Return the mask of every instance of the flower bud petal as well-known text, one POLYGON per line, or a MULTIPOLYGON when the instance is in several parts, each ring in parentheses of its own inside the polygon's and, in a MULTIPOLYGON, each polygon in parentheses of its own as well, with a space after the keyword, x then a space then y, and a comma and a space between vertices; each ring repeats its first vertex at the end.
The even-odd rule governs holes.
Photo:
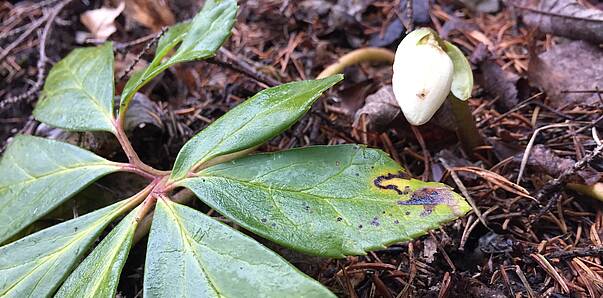
POLYGON ((429 121, 442 104, 450 92, 453 75, 453 64, 451 59, 439 45, 436 40, 426 37, 428 41, 408 43, 402 42, 397 49, 394 62, 392 83, 394 94, 408 122, 414 125, 421 125, 429 121))

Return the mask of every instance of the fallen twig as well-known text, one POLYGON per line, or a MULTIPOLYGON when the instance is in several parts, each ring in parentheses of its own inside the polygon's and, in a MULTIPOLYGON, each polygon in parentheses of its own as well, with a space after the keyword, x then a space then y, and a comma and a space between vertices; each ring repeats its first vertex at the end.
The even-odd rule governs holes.
POLYGON ((48 59, 46 55, 46 43, 56 17, 65 6, 73 0, 64 0, 56 5, 50 13, 48 17, 40 39, 39 52, 39 58, 37 64, 37 79, 33 86, 24 93, 20 95, 6 98, 0 102, 0 113, 4 111, 9 106, 17 103, 25 99, 29 99, 34 94, 39 91, 43 84, 44 80, 46 63, 48 59))
MULTIPOLYGON (((537 193, 534 197, 535 197, 538 202, 541 202, 543 198, 550 195, 559 190, 562 186, 566 184, 570 177, 574 175, 576 171, 580 170, 594 159, 598 155, 603 151, 603 144, 599 144, 598 146, 594 148, 592 152, 586 155, 580 160, 577 162, 570 168, 565 171, 558 177, 546 183, 537 193)), ((530 225, 539 220, 541 216, 551 209, 555 200, 549 200, 546 206, 543 207, 534 217, 530 219, 529 224, 530 225)), ((529 214, 532 208, 527 208, 525 213, 529 214)))
POLYGON ((594 247, 579 248, 568 251, 559 251, 551 253, 546 256, 548 258, 554 258, 567 259, 577 257, 596 256, 600 257, 603 256, 603 247, 599 247, 593 246, 594 247))

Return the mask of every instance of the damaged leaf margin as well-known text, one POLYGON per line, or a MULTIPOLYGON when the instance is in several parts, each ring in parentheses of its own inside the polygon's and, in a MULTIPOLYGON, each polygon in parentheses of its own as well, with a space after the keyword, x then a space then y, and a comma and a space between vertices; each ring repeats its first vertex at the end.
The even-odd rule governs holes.
POLYGON ((295 149, 276 153, 259 154, 216 165, 203 170, 195 177, 182 180, 179 184, 192 190, 202 201, 250 231, 287 247, 309 254, 330 257, 343 257, 347 255, 361 255, 370 250, 385 248, 389 244, 412 239, 461 216, 471 209, 462 197, 443 184, 416 180, 407 176, 404 170, 383 151, 355 145, 339 145, 335 146, 318 146, 295 149))

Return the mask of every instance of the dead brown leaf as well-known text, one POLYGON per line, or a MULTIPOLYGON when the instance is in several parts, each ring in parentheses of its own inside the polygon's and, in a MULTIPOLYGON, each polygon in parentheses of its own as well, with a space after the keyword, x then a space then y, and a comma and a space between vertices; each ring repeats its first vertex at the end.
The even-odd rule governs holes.
POLYGON ((354 127, 358 127, 361 116, 365 115, 366 126, 369 131, 382 131, 386 129, 392 120, 398 116, 401 112, 401 111, 393 94, 393 90, 391 84, 380 89, 375 93, 368 96, 365 101, 365 105, 355 113, 354 127))
POLYGON ((517 105, 518 101, 517 95, 518 95, 516 84, 520 77, 516 74, 512 72, 503 70, 498 64, 490 60, 486 60, 479 65, 482 73, 481 84, 485 90, 487 92, 494 96, 499 97, 499 102, 507 111, 517 105))
MULTIPOLYGON (((573 159, 560 157, 547 147, 541 144, 533 146, 527 164, 539 172, 543 172, 553 177, 557 177, 570 168, 577 162, 573 159)), ((573 178, 573 182, 584 183, 588 185, 591 185, 597 182, 601 179, 601 174, 592 168, 591 167, 587 167, 582 170, 577 171, 575 177, 573 178)), ((514 162, 519 162, 524 154, 521 153, 514 158, 514 162)))
POLYGON ((601 61, 603 61, 603 51, 598 47, 583 41, 575 41, 556 45, 551 49, 541 54, 537 55, 531 54, 529 63, 528 76, 529 82, 543 89, 551 100, 551 104, 556 107, 565 106, 569 104, 579 104, 588 105, 599 104, 599 98, 594 90, 602 87, 603 77, 603 67, 601 67, 601 61))
POLYGON ((603 42, 603 11, 595 8, 588 8, 581 5, 576 0, 541 0, 539 1, 525 1, 520 5, 523 10, 523 21, 529 25, 537 27, 543 32, 565 37, 572 39, 579 39, 588 41, 599 44, 603 42))
POLYGON ((89 31, 94 39, 101 42, 107 40, 108 37, 116 31, 116 28, 114 24, 115 19, 119 16, 124 9, 125 5, 123 1, 117 6, 119 7, 113 8, 103 7, 98 9, 86 11, 80 16, 80 20, 89 31))
POLYGON ((167 2, 164 0, 126 0, 126 14, 137 22, 150 29, 153 31, 160 31, 162 27, 173 25, 175 22, 175 17, 167 2))

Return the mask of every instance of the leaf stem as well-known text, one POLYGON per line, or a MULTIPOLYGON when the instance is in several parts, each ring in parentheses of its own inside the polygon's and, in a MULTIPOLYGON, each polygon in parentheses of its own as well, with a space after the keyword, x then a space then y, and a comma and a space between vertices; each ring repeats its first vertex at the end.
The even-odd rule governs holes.
POLYGON ((164 171, 158 170, 144 163, 139 157, 133 148, 123 128, 123 121, 114 121, 114 125, 116 129, 115 135, 118 140, 128 159, 130 164, 131 165, 139 170, 148 174, 155 178, 162 177, 170 174, 170 171, 164 171))
MULTIPOLYGON (((137 228, 134 235, 133 242, 134 244, 139 242, 142 238, 148 234, 150 229, 153 217, 153 213, 146 214, 144 218, 140 220, 137 228)), ((164 194, 159 194, 159 199, 164 199, 171 199, 174 202, 181 204, 187 204, 195 196, 191 191, 187 189, 183 189, 173 195, 169 198, 164 194)))
POLYGON ((363 62, 386 62, 390 64, 393 64, 395 54, 390 50, 382 48, 367 47, 355 50, 342 56, 334 63, 330 65, 321 72, 316 78, 319 79, 343 72, 346 67, 357 64, 363 62))
POLYGON ((451 95, 448 98, 451 104, 451 108, 457 124, 457 134, 462 146, 464 150, 470 158, 474 158, 474 149, 479 146, 484 144, 483 138, 480 134, 470 108, 467 101, 460 100, 451 95))
POLYGON ((120 167, 122 171, 133 173, 137 174, 150 180, 154 180, 158 177, 147 172, 142 170, 138 167, 130 163, 116 163, 116 165, 120 167))
POLYGON ((126 210, 130 209, 139 204, 149 196, 159 183, 162 180, 158 179, 155 179, 155 180, 145 187, 145 188, 128 199, 131 202, 129 202, 125 205, 124 205, 123 209, 126 210))
POLYGON ((153 193, 151 193, 151 194, 147 196, 145 200, 143 201, 142 206, 138 211, 136 215, 136 220, 139 224, 151 210, 152 208, 155 204, 157 200, 157 195, 153 193))

